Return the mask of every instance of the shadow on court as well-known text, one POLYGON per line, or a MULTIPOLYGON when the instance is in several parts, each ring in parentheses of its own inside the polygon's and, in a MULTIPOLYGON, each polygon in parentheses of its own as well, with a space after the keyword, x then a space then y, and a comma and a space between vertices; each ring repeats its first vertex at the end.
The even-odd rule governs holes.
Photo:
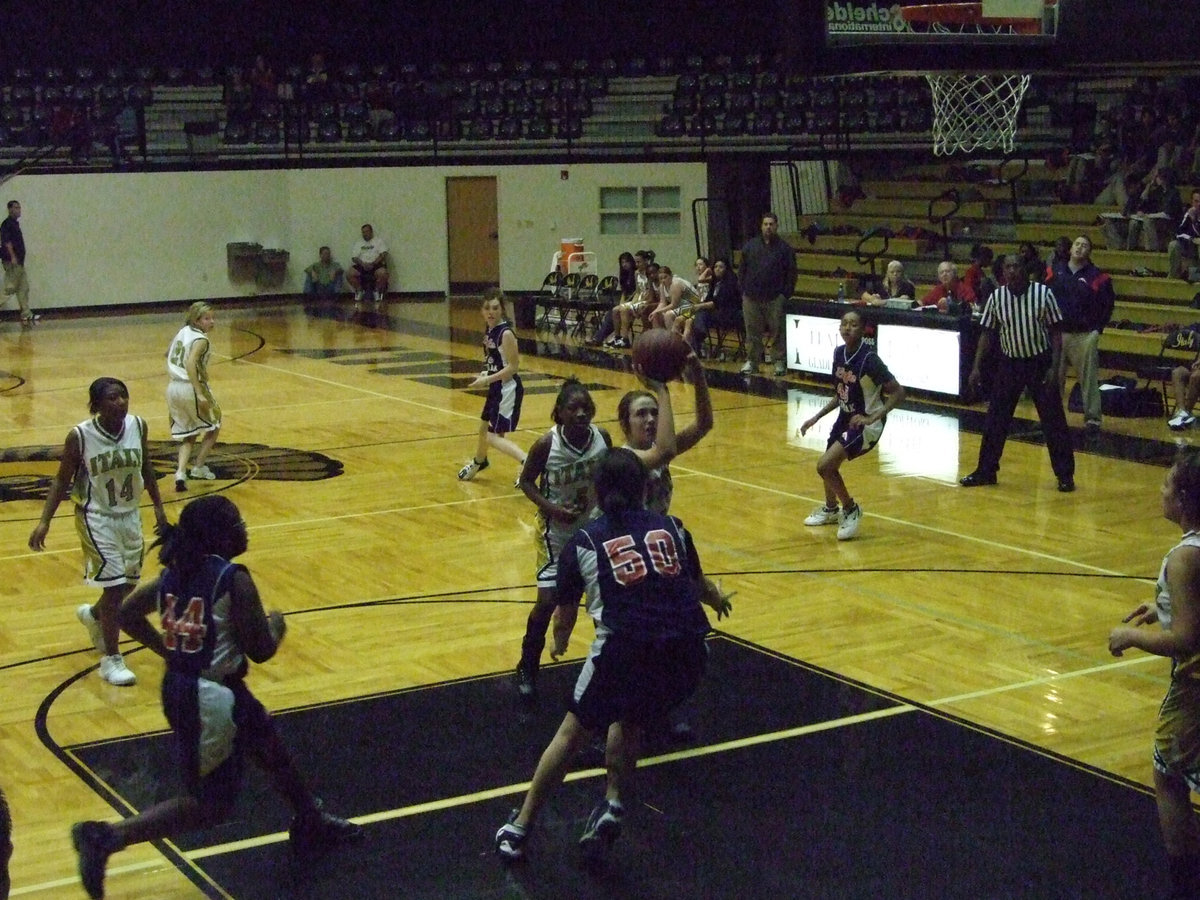
MULTIPOLYGON (((276 720, 331 812, 352 817, 384 814, 366 825, 366 841, 304 866, 292 859, 285 840, 289 810, 253 769, 232 822, 174 842, 183 852, 211 850, 192 861, 163 849, 199 885, 208 877, 234 898, 556 898, 1014 898, 1131 898, 1163 894, 1166 878, 1153 801, 1147 792, 755 647, 720 635, 710 640, 710 674, 695 701, 681 713, 695 731, 691 743, 673 746, 662 736, 639 772, 624 831, 606 865, 585 869, 575 846, 585 818, 604 790, 598 771, 568 782, 552 797, 529 843, 525 862, 506 868, 492 853, 492 835, 519 799, 542 750, 556 729, 579 662, 544 668, 538 705, 521 711, 508 673, 276 713, 276 720), (223 845, 263 836, 275 837, 246 850, 223 845), (510 786, 507 796, 472 796, 510 786)), ((158 734, 67 749, 138 810, 175 792, 168 735, 158 734)), ((110 876, 110 892, 120 897, 121 874, 110 876)))

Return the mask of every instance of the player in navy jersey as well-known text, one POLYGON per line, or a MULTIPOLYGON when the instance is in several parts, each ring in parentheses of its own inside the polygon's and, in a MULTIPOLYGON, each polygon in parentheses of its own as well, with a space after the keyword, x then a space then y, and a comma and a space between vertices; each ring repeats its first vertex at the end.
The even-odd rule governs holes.
POLYGON ((878 442, 885 426, 887 413, 903 400, 905 392, 870 345, 864 341, 864 322, 859 312, 850 310, 840 321, 840 334, 845 343, 834 350, 833 373, 836 394, 819 412, 801 425, 802 435, 828 413, 838 408, 838 416, 831 431, 826 450, 817 462, 817 471, 824 483, 825 504, 812 512, 805 520, 805 525, 814 526, 838 523, 838 540, 849 540, 857 534, 863 511, 853 499, 840 472, 841 465, 866 453, 878 442))
POLYGON ((466 387, 473 388, 488 386, 488 393, 482 414, 475 454, 458 472, 459 480, 472 480, 478 472, 488 467, 487 448, 492 447, 524 464, 526 452, 505 436, 516 429, 519 421, 523 396, 523 384, 518 373, 520 360, 517 339, 510 323, 504 317, 504 297, 498 288, 492 288, 485 293, 481 310, 486 326, 484 341, 485 370, 466 387))
POLYGON ((216 825, 228 816, 235 802, 247 755, 265 771, 295 812, 289 835, 293 851, 300 860, 361 834, 359 826, 323 812, 286 749, 267 711, 246 686, 247 659, 263 663, 274 655, 287 630, 281 612, 265 613, 253 579, 244 567, 231 561, 247 549, 247 529, 235 504, 216 493, 194 500, 183 509, 177 525, 163 528, 159 558, 165 569, 155 578, 138 586, 120 605, 120 627, 167 662, 162 688, 163 710, 175 736, 186 794, 160 803, 118 823, 80 822, 71 828, 81 879, 90 897, 102 897, 107 857, 131 844, 216 825), (145 618, 156 610, 161 618, 162 633, 145 618))
POLYGON ((693 541, 679 520, 645 509, 646 469, 633 452, 620 448, 605 455, 595 472, 595 488, 602 515, 578 529, 565 546, 558 560, 553 658, 564 655, 577 617, 581 592, 597 631, 558 732, 542 755, 523 803, 495 835, 495 851, 506 860, 520 858, 536 816, 554 787, 561 782, 576 750, 594 735, 608 731, 606 796, 590 815, 580 842, 587 855, 608 847, 619 833, 624 812, 621 796, 635 768, 641 734, 647 724, 657 722, 695 690, 704 671, 707 652, 704 640, 711 627, 701 604, 712 606, 719 618, 731 612, 730 601, 703 574, 693 541), (614 722, 623 726, 615 732, 608 729, 614 722))

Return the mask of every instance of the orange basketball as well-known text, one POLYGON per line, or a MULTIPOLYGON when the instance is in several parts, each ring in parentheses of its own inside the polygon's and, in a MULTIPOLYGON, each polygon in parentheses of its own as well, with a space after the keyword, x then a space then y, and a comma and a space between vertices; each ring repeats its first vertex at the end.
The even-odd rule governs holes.
POLYGON ((632 348, 632 361, 640 367, 645 376, 653 380, 665 382, 679 377, 691 350, 681 336, 670 330, 662 328, 652 328, 642 332, 635 341, 632 348))

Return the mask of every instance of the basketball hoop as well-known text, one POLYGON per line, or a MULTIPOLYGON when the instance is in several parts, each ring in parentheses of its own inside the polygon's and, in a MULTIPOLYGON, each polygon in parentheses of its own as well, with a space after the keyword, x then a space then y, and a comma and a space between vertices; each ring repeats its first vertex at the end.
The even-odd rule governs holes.
POLYGON ((948 155, 959 151, 970 153, 977 149, 1000 149, 1007 153, 1013 150, 1019 109, 1030 82, 1029 74, 977 73, 943 73, 925 73, 932 94, 933 114, 933 148, 935 155, 948 155))

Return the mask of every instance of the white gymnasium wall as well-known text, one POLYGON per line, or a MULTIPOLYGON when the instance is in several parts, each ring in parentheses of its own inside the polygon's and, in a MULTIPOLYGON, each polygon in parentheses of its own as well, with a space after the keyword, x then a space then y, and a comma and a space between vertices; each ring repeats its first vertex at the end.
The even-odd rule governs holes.
POLYGON ((0 198, 21 200, 32 304, 37 308, 81 307, 255 295, 255 285, 233 284, 227 276, 226 243, 244 240, 291 252, 287 283, 271 293, 299 292, 303 268, 315 258, 318 245, 329 244, 343 265, 363 223, 370 221, 392 249, 398 291, 444 293, 448 290, 445 179, 451 176, 495 176, 497 181, 502 286, 506 291, 537 290, 562 237, 583 237, 587 251, 596 251, 601 273, 615 272, 618 253, 649 247, 679 272, 690 275, 695 245, 690 202, 706 193, 706 167, 700 163, 657 164, 425 167, 17 176, 4 183, 0 198), (599 188, 620 186, 677 186, 681 188, 681 234, 668 236, 599 236, 599 188))

